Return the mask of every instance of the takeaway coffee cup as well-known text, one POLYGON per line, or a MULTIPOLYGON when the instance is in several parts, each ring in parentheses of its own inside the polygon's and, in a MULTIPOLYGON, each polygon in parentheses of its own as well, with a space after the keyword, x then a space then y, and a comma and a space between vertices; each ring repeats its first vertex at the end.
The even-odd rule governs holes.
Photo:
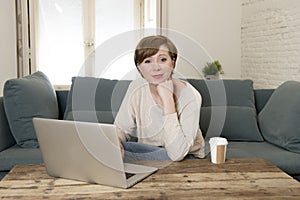
POLYGON ((226 138, 218 137, 213 137, 209 140, 211 155, 211 162, 217 164, 224 163, 225 161, 226 155, 226 151, 228 142, 226 138))

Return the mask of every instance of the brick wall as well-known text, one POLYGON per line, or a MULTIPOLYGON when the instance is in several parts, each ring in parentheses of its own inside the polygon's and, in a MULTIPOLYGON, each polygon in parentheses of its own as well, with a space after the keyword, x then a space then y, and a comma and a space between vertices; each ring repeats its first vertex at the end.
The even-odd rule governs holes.
POLYGON ((243 79, 248 78, 254 80, 254 88, 275 88, 285 81, 288 80, 296 80, 300 81, 300 0, 241 0, 242 7, 241 48, 242 59, 241 60, 241 76, 243 79))

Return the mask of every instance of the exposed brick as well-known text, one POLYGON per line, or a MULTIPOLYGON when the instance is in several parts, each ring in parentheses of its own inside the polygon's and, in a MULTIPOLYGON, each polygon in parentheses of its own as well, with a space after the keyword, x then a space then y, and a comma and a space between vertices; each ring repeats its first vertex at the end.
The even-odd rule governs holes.
POLYGON ((242 64, 241 74, 242 78, 254 80, 254 88, 275 88, 287 80, 296 80, 300 81, 300 1, 292 0, 241 0, 242 12, 241 43, 242 59, 241 58, 242 64))

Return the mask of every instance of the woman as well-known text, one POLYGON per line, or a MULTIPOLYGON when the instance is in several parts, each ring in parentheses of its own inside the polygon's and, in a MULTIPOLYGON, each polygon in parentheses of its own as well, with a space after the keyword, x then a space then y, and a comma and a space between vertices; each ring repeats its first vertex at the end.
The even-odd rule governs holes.
POLYGON ((160 36, 151 36, 143 38, 136 47, 134 59, 136 66, 142 77, 131 82, 115 120, 116 125, 121 143, 121 150, 123 148, 125 160, 166 160, 179 161, 185 158, 189 153, 189 157, 204 158, 204 141, 199 126, 199 122, 201 103, 201 94, 188 83, 178 79, 172 78, 173 71, 177 60, 177 50, 174 44, 167 37, 159 35, 160 36), (128 142, 132 134, 137 136, 139 142, 128 142))

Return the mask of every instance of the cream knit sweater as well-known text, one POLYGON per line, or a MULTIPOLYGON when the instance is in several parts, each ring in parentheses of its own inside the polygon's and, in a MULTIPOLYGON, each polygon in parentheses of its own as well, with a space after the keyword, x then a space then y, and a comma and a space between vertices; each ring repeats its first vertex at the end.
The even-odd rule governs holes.
POLYGON ((138 138, 138 142, 152 145, 165 147, 168 155, 173 161, 181 161, 187 154, 191 154, 199 158, 203 158, 205 156, 204 149, 204 141, 199 125, 200 110, 202 100, 201 96, 195 88, 185 81, 186 86, 182 91, 176 103, 176 113, 164 115, 163 111, 155 102, 150 91, 149 84, 145 79, 140 78, 131 82, 115 120, 115 124, 117 127, 119 136, 122 141, 127 140, 132 133, 138 138))

